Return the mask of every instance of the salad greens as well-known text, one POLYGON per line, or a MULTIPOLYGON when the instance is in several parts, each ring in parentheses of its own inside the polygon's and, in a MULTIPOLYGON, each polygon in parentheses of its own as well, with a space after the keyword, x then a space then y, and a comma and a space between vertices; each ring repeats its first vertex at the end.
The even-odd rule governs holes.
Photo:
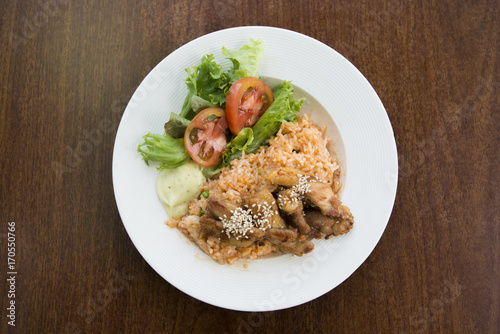
MULTIPOLYGON (((222 47, 222 56, 231 61, 232 65, 227 71, 223 71, 223 67, 215 62, 215 57, 211 54, 203 56, 200 65, 185 69, 188 75, 185 81, 188 89, 188 93, 179 114, 171 113, 170 119, 164 126, 165 131, 163 135, 149 133, 143 137, 144 141, 139 144, 137 150, 142 156, 143 160, 149 165, 149 161, 160 162, 158 169, 175 168, 180 166, 191 159, 184 146, 184 133, 190 122, 199 111, 211 107, 224 107, 229 89, 234 82, 245 77, 258 77, 257 70, 264 52, 264 42, 260 40, 251 40, 239 50, 231 51, 222 47)), ((218 166, 210 168, 204 168, 203 172, 206 177, 211 177, 219 173, 222 167, 228 166, 231 161, 241 157, 243 150, 247 154, 255 152, 260 146, 265 145, 268 139, 276 134, 282 122, 297 120, 304 98, 297 101, 293 100, 293 88, 289 82, 285 81, 273 92, 275 100, 252 128, 243 128, 238 135, 228 139, 229 143, 226 148, 222 163, 218 166)))
POLYGON ((261 40, 251 40, 239 50, 231 51, 223 47, 222 54, 224 58, 231 60, 233 66, 226 72, 222 71, 222 66, 217 64, 213 55, 211 54, 203 56, 200 65, 185 69, 188 75, 186 83, 189 92, 184 102, 180 115, 188 119, 192 119, 196 113, 204 108, 196 108, 195 105, 201 103, 209 107, 222 106, 225 102, 226 96, 232 83, 241 78, 246 77, 258 77, 257 70, 263 56, 264 50, 264 42, 261 40))
POLYGON ((191 159, 184 146, 184 139, 174 139, 167 135, 153 134, 149 133, 143 136, 144 142, 140 143, 137 150, 142 156, 147 165, 149 166, 149 161, 158 162, 161 164, 157 169, 159 170, 167 168, 175 168, 180 166, 191 159), (142 149, 145 145, 146 149, 142 149))
POLYGON ((195 95, 213 104, 220 106, 224 104, 226 95, 224 90, 229 83, 229 75, 227 72, 223 72, 222 67, 216 63, 212 54, 210 54, 202 57, 200 66, 195 66, 186 69, 188 76, 186 83, 189 92, 184 103, 180 116, 187 117, 192 109, 191 106, 191 99, 193 95, 195 95))
POLYGON ((216 107, 217 107, 217 104, 212 103, 196 95, 193 95, 190 102, 192 110, 197 114, 199 112, 207 108, 216 107))
POLYGON ((265 46, 262 40, 255 41, 252 39, 240 49, 236 51, 231 51, 223 47, 222 52, 223 57, 232 61, 233 67, 230 73, 230 80, 231 84, 244 77, 259 77, 257 70, 263 56, 265 46))
POLYGON ((175 139, 179 138, 183 138, 184 136, 185 131, 190 122, 189 120, 177 114, 173 113, 171 113, 169 122, 165 123, 164 127, 165 131, 166 134, 175 139))

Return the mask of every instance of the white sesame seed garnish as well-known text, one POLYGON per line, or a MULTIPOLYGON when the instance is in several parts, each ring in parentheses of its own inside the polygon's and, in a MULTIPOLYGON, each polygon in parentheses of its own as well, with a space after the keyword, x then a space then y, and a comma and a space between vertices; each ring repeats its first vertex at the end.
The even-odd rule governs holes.
POLYGON ((303 196, 305 193, 310 192, 310 186, 308 181, 308 177, 309 176, 305 175, 298 174, 299 180, 299 181, 296 185, 292 187, 292 190, 298 194, 298 195, 303 196))
POLYGON ((225 231, 228 237, 232 236, 237 236, 237 240, 241 236, 246 234, 253 226, 253 221, 251 211, 247 209, 242 208, 238 208, 232 211, 232 215, 230 219, 225 218, 221 219, 225 231))

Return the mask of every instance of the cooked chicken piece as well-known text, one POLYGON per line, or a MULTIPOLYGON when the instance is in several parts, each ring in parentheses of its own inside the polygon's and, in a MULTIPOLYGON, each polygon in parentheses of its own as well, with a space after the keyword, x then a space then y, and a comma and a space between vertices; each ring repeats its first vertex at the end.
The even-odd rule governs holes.
POLYGON ((308 224, 311 226, 319 228, 320 232, 326 234, 328 239, 328 237, 341 235, 349 232, 352 228, 354 223, 353 218, 348 208, 341 205, 339 209, 340 213, 339 217, 335 219, 324 215, 316 210, 305 210, 305 218, 308 224))
POLYGON ((290 253, 299 256, 311 252, 314 248, 314 244, 306 238, 300 238, 305 236, 298 237, 297 230, 295 229, 268 229, 266 232, 266 237, 269 241, 277 246, 281 250, 286 253, 290 253))
POLYGON ((268 224, 273 228, 285 228, 286 224, 285 223, 279 214, 278 207, 272 193, 265 189, 258 192, 248 199, 247 204, 250 210, 251 210, 258 225, 264 225, 261 227, 267 227, 268 224))
POLYGON ((341 205, 339 208, 339 210, 340 214, 343 219, 351 220, 353 221, 354 219, 351 213, 349 208, 347 206, 341 205))
POLYGON ((341 205, 341 201, 334 195, 332 188, 328 184, 320 182, 309 182, 309 191, 305 193, 305 197, 313 204, 319 208, 323 214, 333 217, 338 217, 339 215, 338 207, 341 205))
POLYGON ((297 193, 291 189, 287 189, 279 192, 278 195, 278 200, 279 208, 288 215, 288 220, 292 225, 296 226, 301 234, 306 234, 310 232, 310 227, 307 223, 304 218, 303 210, 303 206, 302 202, 298 198, 297 193))
POLYGON ((207 215, 203 215, 200 219, 200 224, 201 234, 205 237, 211 236, 215 236, 219 238, 223 237, 223 235, 225 235, 223 231, 224 229, 223 224, 222 222, 209 217, 207 215))
POLYGON ((326 227, 319 230, 328 236, 325 237, 328 239, 333 236, 337 236, 348 233, 352 228, 353 226, 353 221, 349 220, 342 219, 342 220, 330 227, 326 227))
POLYGON ((354 220, 349 208, 346 206, 341 205, 339 208, 341 219, 338 223, 332 226, 332 236, 336 236, 347 233, 353 228, 354 220))
POLYGON ((238 247, 247 247, 258 241, 262 240, 265 236, 265 232, 257 228, 252 228, 243 236, 232 236, 228 237, 224 230, 223 223, 219 221, 205 215, 201 217, 200 222, 201 232, 204 237, 214 236, 224 241, 226 241, 232 245, 238 247))
POLYGON ((299 207, 301 203, 296 192, 291 189, 286 189, 279 192, 278 193, 277 200, 279 208, 284 212, 287 214, 293 214, 299 207))
POLYGON ((299 232, 304 235, 309 233, 311 230, 310 226, 307 223, 304 217, 303 208, 301 201, 298 209, 291 215, 290 214, 291 219, 291 223, 298 228, 299 232))
POLYGON ((295 168, 284 167, 268 168, 264 172, 264 176, 268 181, 288 187, 293 187, 294 191, 299 192, 299 195, 304 195, 311 203, 320 208, 323 214, 335 217, 339 215, 338 208, 341 204, 340 200, 335 196, 331 187, 327 184, 319 181, 313 177, 295 168))
POLYGON ((311 228, 310 232, 307 235, 308 240, 317 239, 321 239, 323 238, 323 234, 318 230, 320 229, 315 228, 311 228))
POLYGON ((218 197, 215 195, 210 195, 207 200, 207 208, 210 213, 214 217, 218 219, 223 219, 221 218, 229 219, 232 215, 232 214, 237 208, 237 206, 230 202, 218 197))
POLYGON ((337 221, 333 218, 332 217, 323 215, 319 210, 309 209, 305 209, 307 210, 304 210, 305 215, 305 219, 309 226, 314 227, 320 229, 325 227, 329 227, 335 224, 337 221))
POLYGON ((274 167, 272 168, 268 168, 264 170, 262 174, 265 179, 273 184, 277 184, 282 185, 288 187, 292 187, 299 183, 299 175, 307 175, 307 173, 301 171, 301 170, 289 167, 274 167))
POLYGON ((292 242, 296 240, 298 236, 297 229, 282 229, 272 228, 266 230, 266 237, 272 244, 285 243, 292 242))
POLYGON ((296 241, 292 243, 283 244, 278 246, 282 251, 286 253, 290 253, 300 257, 305 254, 309 253, 310 252, 314 249, 314 243, 308 240, 302 242, 296 241))

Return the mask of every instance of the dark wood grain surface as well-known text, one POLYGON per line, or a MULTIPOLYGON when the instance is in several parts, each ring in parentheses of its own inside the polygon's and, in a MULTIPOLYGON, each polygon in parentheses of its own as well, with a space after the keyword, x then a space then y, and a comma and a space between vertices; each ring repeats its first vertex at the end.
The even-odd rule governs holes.
POLYGON ((0 159, 1 163, 0 210, 0 332, 39 333, 488 333, 500 332, 499 274, 500 170, 499 64, 500 36, 500 4, 497 0, 461 1, 370 1, 243 1, 239 0, 191 1, 151 1, 1 0, 0 89, 0 159), (328 294, 298 307, 267 313, 232 312, 200 302, 171 286, 148 265, 135 248, 123 227, 114 199, 111 170, 112 152, 116 131, 128 99, 150 70, 172 51, 195 38, 220 29, 244 25, 269 25, 295 30, 317 39, 342 53, 364 74, 381 98, 393 126, 399 154, 400 174, 395 206, 386 231, 370 257, 352 276, 328 294), (15 222, 16 235, 15 327, 8 325, 9 317, 8 222, 15 222))

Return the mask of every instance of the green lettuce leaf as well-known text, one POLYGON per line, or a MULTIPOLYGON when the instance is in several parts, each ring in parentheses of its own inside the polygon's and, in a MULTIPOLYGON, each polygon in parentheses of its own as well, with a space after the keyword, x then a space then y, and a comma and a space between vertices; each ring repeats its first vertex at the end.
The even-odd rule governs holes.
POLYGON ((225 103, 226 94, 225 94, 224 90, 229 83, 230 78, 228 73, 223 71, 221 66, 216 63, 212 54, 209 54, 202 57, 200 65, 185 69, 188 75, 186 82, 189 92, 184 102, 180 116, 187 118, 186 117, 192 109, 191 106, 191 102, 193 95, 194 95, 213 104, 221 106, 225 103))
POLYGON ((205 167, 202 168, 202 173, 205 178, 210 179, 220 173, 220 172, 223 167, 224 166, 220 165, 219 166, 207 168, 205 167))
POLYGON ((224 72, 222 66, 216 63, 212 54, 209 54, 202 57, 200 65, 185 69, 188 74, 186 81, 188 93, 182 107, 180 116, 191 120, 198 111, 193 109, 193 102, 198 103, 205 100, 205 104, 213 106, 222 106, 225 102, 226 96, 232 83, 241 78, 249 76, 258 77, 257 70, 263 56, 265 46, 262 40, 251 40, 238 50, 234 51, 229 50, 224 47, 222 49, 222 54, 224 58, 231 60, 232 66, 228 71, 224 72))
POLYGON ((143 138, 144 141, 138 145, 137 151, 141 154, 144 161, 149 167, 149 161, 158 162, 161 164, 157 169, 159 170, 167 168, 175 168, 180 166, 191 159, 185 148, 183 138, 178 139, 174 139, 166 135, 147 133, 143 138))
POLYGON ((189 120, 178 115, 174 113, 170 113, 170 118, 168 122, 164 124, 165 134, 174 139, 183 138, 184 136, 185 131, 190 122, 189 120))
POLYGON ((207 108, 216 107, 217 107, 217 105, 206 100, 196 95, 193 95, 190 102, 192 110, 196 113, 197 113, 207 108))
POLYGON ((230 144, 227 148, 228 152, 232 154, 238 151, 242 151, 247 149, 247 148, 253 141, 254 137, 252 128, 246 127, 248 128, 243 128, 238 134, 238 135, 233 138, 230 144))
POLYGON ((258 66, 259 66, 264 53, 265 44, 261 39, 256 40, 250 39, 250 41, 237 51, 231 51, 223 47, 222 52, 223 57, 230 60, 233 64, 233 68, 229 72, 231 84, 244 77, 258 77, 258 66))
POLYGON ((251 131, 244 128, 228 145, 226 153, 224 157, 223 163, 226 167, 233 159, 237 159, 241 157, 243 150, 247 154, 254 153, 260 147, 266 143, 271 137, 275 135, 283 122, 292 122, 297 121, 302 103, 306 100, 303 98, 296 101, 293 98, 293 88, 290 82, 284 81, 282 84, 274 93, 275 100, 252 128, 251 131), (244 132, 241 136, 239 135, 244 132))

